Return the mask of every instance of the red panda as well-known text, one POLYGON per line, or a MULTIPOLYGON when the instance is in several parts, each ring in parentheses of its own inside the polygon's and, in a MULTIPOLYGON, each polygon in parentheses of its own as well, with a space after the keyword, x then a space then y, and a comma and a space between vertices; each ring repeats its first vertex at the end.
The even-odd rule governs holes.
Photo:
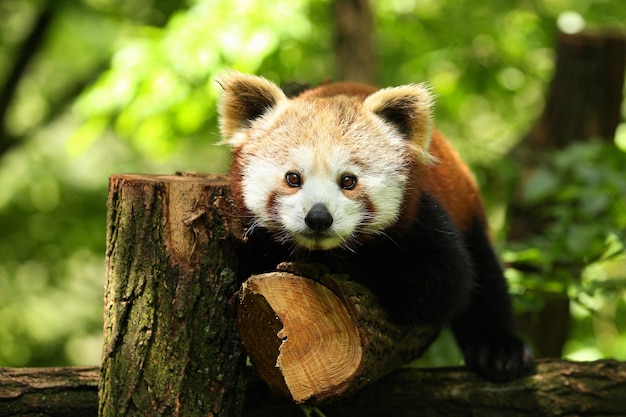
POLYGON ((346 273, 370 288, 378 297, 392 319, 400 323, 440 326, 450 324, 468 367, 490 380, 499 381, 520 377, 533 371, 534 359, 528 346, 518 337, 505 278, 489 239, 482 200, 477 186, 468 169, 446 139, 433 127, 431 91, 421 83, 381 89, 358 83, 333 83, 308 90, 294 98, 288 98, 276 84, 259 77, 230 72, 218 80, 223 90, 219 104, 220 127, 225 142, 232 147, 231 187, 238 210, 249 219, 248 240, 242 263, 243 275, 273 270, 279 262, 290 260, 321 262, 337 273, 346 273))

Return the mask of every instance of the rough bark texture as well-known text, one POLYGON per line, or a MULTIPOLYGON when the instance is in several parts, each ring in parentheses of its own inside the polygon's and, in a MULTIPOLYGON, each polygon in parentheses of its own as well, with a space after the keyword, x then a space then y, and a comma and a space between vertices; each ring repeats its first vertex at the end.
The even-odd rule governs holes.
MULTIPOLYGON (((525 182, 539 164, 554 150, 562 149, 577 141, 594 140, 612 141, 620 119, 626 63, 626 36, 620 32, 597 31, 572 34, 558 33, 555 73, 549 87, 544 109, 536 124, 512 152, 509 158, 517 164, 521 179, 508 210, 509 223, 508 242, 523 241, 534 235, 542 235, 548 225, 537 217, 538 209, 526 207, 521 197, 525 182)), ((566 294, 546 294, 543 308, 538 312, 521 317, 520 325, 532 342, 536 354, 541 357, 560 357, 568 335, 570 312, 569 300, 566 294)), ((573 275, 581 268, 572 264, 573 275)))
POLYGON ((34 416, 47 417, 89 417, 97 415, 98 405, 98 386, 99 370, 95 367, 66 367, 64 368, 0 368, 0 417, 34 416))
MULTIPOLYGON (((538 365, 538 372, 535 376, 503 384, 488 383, 462 368, 417 369, 398 369, 350 397, 320 408, 327 417, 345 416, 374 417, 388 416, 401 417, 469 417, 502 417, 586 417, 590 416, 621 417, 626 416, 626 363, 609 360, 579 363, 556 360, 543 360, 538 365)), ((69 417, 95 417, 97 413, 97 389, 99 370, 94 368, 44 368, 18 369, 0 368, 0 417, 32 416, 69 417)), ((302 410, 286 397, 271 394, 264 383, 249 375, 244 412, 244 417, 303 417, 302 410)))
POLYGON ((440 329, 432 327, 412 327, 395 325, 388 320, 386 314, 368 289, 344 276, 328 274, 316 266, 287 263, 279 265, 279 271, 251 277, 243 284, 239 299, 238 318, 239 330, 247 351, 258 373, 272 389, 281 392, 301 404, 320 403, 350 394, 418 356, 430 345, 440 329))
POLYGON ((471 417, 564 416, 624 416, 626 412, 626 364, 612 361, 594 363, 574 363, 563 361, 540 363, 537 375, 504 384, 486 382, 475 375, 461 369, 402 370, 389 376, 375 386, 367 387, 356 396, 323 409, 327 417, 347 415, 358 408, 358 416, 429 417, 471 417))
POLYGON ((335 17, 335 30, 336 42, 334 48, 339 79, 364 82, 371 84, 375 83, 375 56, 373 42, 373 36, 374 32, 372 12, 369 0, 333 0, 333 10, 335 17))
POLYGON ((111 177, 109 190, 104 325, 104 343, 101 375, 99 416, 238 416, 242 405, 245 382, 243 375, 245 363, 236 328, 234 314, 228 311, 228 300, 238 288, 235 251, 242 233, 235 219, 226 182, 222 179, 203 176, 157 176, 122 175, 111 177))

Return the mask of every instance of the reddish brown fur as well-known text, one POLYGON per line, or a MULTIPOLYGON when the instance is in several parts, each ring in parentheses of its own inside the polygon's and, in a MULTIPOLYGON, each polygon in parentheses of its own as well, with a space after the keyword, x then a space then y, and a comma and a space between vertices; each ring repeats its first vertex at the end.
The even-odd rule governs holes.
POLYGON ((481 196, 471 173, 456 151, 439 131, 434 130, 429 151, 440 161, 432 166, 421 166, 416 172, 415 176, 412 180, 421 191, 432 193, 442 203, 459 229, 464 232, 468 231, 476 217, 484 217, 484 210, 481 196))
MULTIPOLYGON (((484 211, 482 201, 477 187, 469 170, 449 143, 441 133, 434 129, 428 151, 436 159, 433 163, 425 162, 417 157, 412 161, 412 175, 409 179, 400 218, 395 227, 402 228, 410 228, 417 218, 418 206, 423 193, 431 194, 442 204, 451 217, 456 226, 463 232, 467 232, 476 218, 484 218, 484 211)), ((341 95, 355 97, 362 101, 372 94, 378 91, 378 88, 365 84, 354 82, 342 82, 325 84, 302 93, 297 99, 302 100, 331 97, 341 95)), ((231 171, 233 191, 233 195, 237 196, 237 206, 245 210, 241 186, 241 161, 238 154, 241 149, 234 147, 234 161, 231 171)), ((241 111, 240 107, 236 106, 225 110, 232 113, 237 113, 241 111)), ((227 123, 230 119, 238 120, 239 117, 231 116, 225 118, 227 123)), ((367 209, 376 210, 371 204, 367 209)), ((235 129, 229 124, 226 129, 235 129)), ((251 213, 240 213, 245 216, 251 213)), ((417 124, 423 120, 415 120, 417 124)))
MULTIPOLYGON (((421 195, 425 192, 432 194, 441 202, 458 228, 464 232, 468 231, 476 217, 484 218, 484 210, 482 200, 476 184, 468 168, 444 136, 438 131, 434 129, 429 151, 437 159, 436 163, 429 165, 414 161, 413 175, 408 184, 409 189, 406 195, 401 217, 396 227, 410 226, 417 217, 417 210, 421 195)), ((303 93, 298 98, 315 97, 329 97, 337 95, 346 95, 364 98, 379 90, 374 87, 366 84, 350 82, 323 85, 303 93)))
MULTIPOLYGON (((222 132, 233 148, 232 191, 244 216, 250 216, 255 232, 250 234, 248 244, 241 249, 241 277, 273 269, 278 262, 293 260, 327 263, 333 271, 347 274, 370 288, 395 321, 405 324, 421 324, 439 326, 449 322, 469 368, 494 381, 505 381, 533 372, 534 361, 531 351, 516 334, 514 318, 505 278, 485 228, 483 204, 474 180, 468 169, 442 134, 432 128, 432 96, 424 85, 414 84, 381 90, 358 83, 327 84, 303 93, 299 103, 289 103, 278 87, 266 80, 240 74, 233 74, 222 82, 226 92, 220 106, 222 132), (357 133, 362 142, 350 143, 350 151, 367 155, 365 169, 389 168, 377 172, 384 187, 360 190, 358 185, 350 191, 361 204, 357 209, 376 214, 377 208, 391 201, 381 234, 355 235, 359 239, 372 239, 369 243, 339 253, 311 246, 309 251, 295 251, 289 234, 280 234, 280 220, 271 215, 280 194, 275 187, 264 187, 251 198, 253 208, 244 206, 244 189, 273 184, 283 172, 256 165, 259 175, 245 165, 258 154, 268 158, 287 141, 289 146, 299 146, 304 139, 323 158, 324 146, 331 146, 327 135, 316 148, 315 136, 307 131, 315 128, 337 134, 337 122, 344 125, 363 118, 367 121, 357 133), (254 136, 248 131, 258 118, 260 129, 271 133, 254 136), (291 118, 288 111, 293 104, 300 112, 291 118), (267 111, 275 107, 279 109, 275 115, 267 111), (320 99, 338 95, 345 95, 330 100, 320 99), (279 229, 279 235, 273 233, 274 226, 279 229), (306 118, 319 112, 320 117, 306 118), (258 141, 259 137, 270 141, 258 141)), ((284 161, 273 161, 281 168, 284 161)))
POLYGON ((364 98, 378 90, 378 88, 366 84, 355 82, 343 82, 341 83, 335 83, 325 84, 313 89, 304 92, 298 96, 299 98, 314 97, 330 97, 338 95, 342 95, 355 96, 364 98))

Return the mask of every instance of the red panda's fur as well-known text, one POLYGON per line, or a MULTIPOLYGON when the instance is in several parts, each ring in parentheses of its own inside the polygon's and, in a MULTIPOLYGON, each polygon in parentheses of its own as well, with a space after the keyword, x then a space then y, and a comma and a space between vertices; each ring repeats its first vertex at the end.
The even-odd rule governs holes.
POLYGON ((461 231, 468 232, 476 215, 484 219, 484 210, 482 200, 477 186, 466 164, 464 164, 455 150, 439 131, 434 130, 429 152, 439 161, 431 166, 421 166, 417 168, 414 174, 413 184, 424 192, 433 194, 442 203, 454 222, 461 231))
MULTIPOLYGON (((460 230, 465 231, 469 230, 476 215, 484 219, 484 210, 480 193, 471 173, 456 151, 439 131, 433 130, 429 151, 434 158, 436 162, 432 164, 424 164, 416 163, 412 168, 412 176, 409 186, 398 227, 408 224, 416 217, 420 196, 423 191, 435 195, 444 206, 456 225, 460 230)), ((329 97, 340 95, 354 96, 363 99, 380 89, 366 84, 356 82, 327 83, 319 87, 303 92, 297 99, 329 97)))
POLYGON ((232 148, 231 190, 242 216, 250 220, 249 239, 241 254, 241 277, 273 269, 280 261, 293 260, 324 263, 333 271, 346 274, 370 288, 394 321, 440 327, 449 322, 469 368, 496 382, 518 377, 533 371, 534 360, 530 350, 516 334, 514 318, 505 278, 490 241, 481 196, 472 175, 457 153, 439 131, 432 128, 431 95, 427 87, 415 84, 379 90, 361 83, 330 83, 304 92, 291 100, 274 84, 262 78, 230 72, 220 82, 224 90, 219 106, 221 131, 232 148))

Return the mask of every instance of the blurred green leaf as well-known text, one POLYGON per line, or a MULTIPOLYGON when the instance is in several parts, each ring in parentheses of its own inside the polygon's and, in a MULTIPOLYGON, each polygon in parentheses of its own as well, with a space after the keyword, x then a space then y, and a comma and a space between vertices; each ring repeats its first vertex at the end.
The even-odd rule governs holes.
MULTIPOLYGON (((4 124, 18 144, 0 158, 0 366, 90 364, 98 363, 102 326, 107 179, 110 174, 125 172, 166 173, 180 170, 224 172, 229 160, 228 148, 220 146, 216 115, 216 75, 229 68, 256 73, 279 82, 294 80, 314 83, 335 77, 333 19, 331 0, 280 0, 269 2, 238 0, 88 0, 50 2, 56 17, 37 56, 22 77, 4 124)), ((380 86, 426 81, 432 85, 437 97, 437 124, 475 169, 478 178, 487 182, 514 175, 506 154, 527 131, 541 109, 543 97, 553 69, 553 38, 560 15, 572 11, 588 25, 625 27, 623 1, 557 0, 471 3, 455 0, 397 0, 372 2, 376 27, 375 37, 380 86)), ((548 219, 558 219, 546 236, 538 236, 524 248, 509 248, 505 260, 531 265, 535 272, 506 271, 518 303, 532 310, 541 302, 531 296, 535 290, 587 295, 576 298, 578 312, 593 307, 575 328, 570 351, 583 352, 585 345, 600 356, 624 352, 626 338, 609 329, 611 323, 623 330, 625 320, 623 243, 626 238, 626 190, 623 152, 590 146, 568 149, 537 171, 525 196, 548 219), (573 280, 566 265, 574 262, 582 268, 582 277, 573 280)), ((0 80, 2 85, 44 2, 37 0, 0 0, 0 80)), ((484 188, 491 209, 503 219, 503 188, 488 182, 484 188)), ((445 347, 435 353, 434 363, 459 360, 445 347)))

